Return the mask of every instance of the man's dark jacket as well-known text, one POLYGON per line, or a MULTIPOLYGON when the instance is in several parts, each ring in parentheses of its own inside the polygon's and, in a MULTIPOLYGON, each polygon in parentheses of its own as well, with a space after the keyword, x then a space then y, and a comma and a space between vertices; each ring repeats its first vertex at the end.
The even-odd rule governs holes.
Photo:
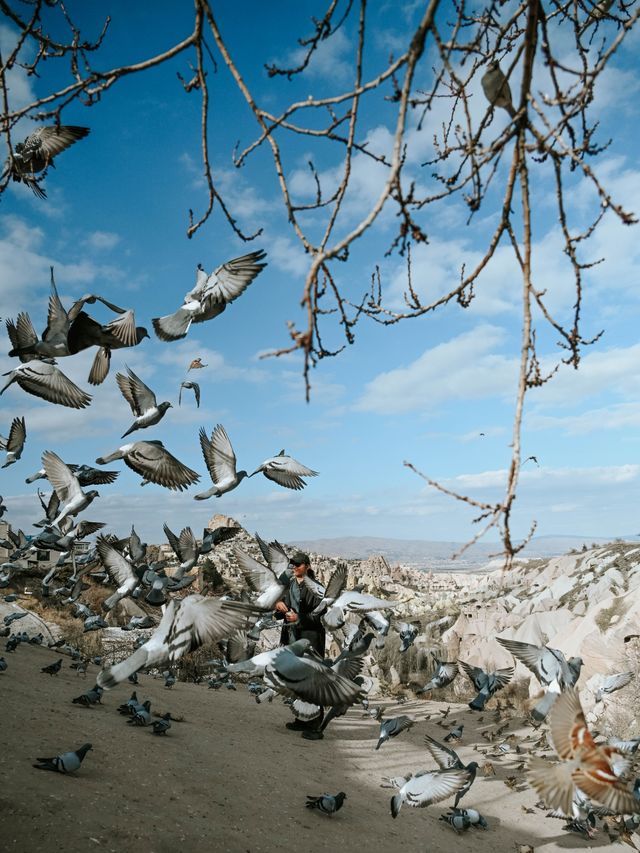
MULTIPOLYGON (((325 653, 325 629, 321 622, 320 616, 312 616, 311 613, 321 601, 323 596, 323 589, 320 584, 297 583, 296 578, 292 577, 282 599, 289 609, 294 610, 298 615, 298 620, 293 623, 285 623, 282 629, 280 641, 282 645, 287 645, 299 639, 308 639, 316 651, 323 657, 325 653)), ((276 611, 276 618, 284 619, 284 615, 276 611)))

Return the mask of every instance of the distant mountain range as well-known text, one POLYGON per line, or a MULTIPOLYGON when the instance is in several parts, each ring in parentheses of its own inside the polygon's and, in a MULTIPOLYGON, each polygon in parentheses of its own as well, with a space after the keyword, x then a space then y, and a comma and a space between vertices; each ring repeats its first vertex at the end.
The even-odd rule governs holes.
MULTIPOLYGON (((341 537, 310 540, 299 540, 294 543, 297 547, 322 555, 352 559, 365 559, 373 555, 382 555, 392 564, 400 564, 424 570, 447 571, 467 571, 485 565, 500 548, 500 543, 482 542, 474 544, 457 560, 451 561, 451 556, 462 548, 463 542, 410 539, 399 539, 379 537, 341 537)), ((564 554, 571 550, 611 542, 613 538, 587 537, 568 535, 536 536, 519 555, 528 559, 547 558, 564 554)), ((639 536, 624 537, 624 541, 639 541, 639 536)))

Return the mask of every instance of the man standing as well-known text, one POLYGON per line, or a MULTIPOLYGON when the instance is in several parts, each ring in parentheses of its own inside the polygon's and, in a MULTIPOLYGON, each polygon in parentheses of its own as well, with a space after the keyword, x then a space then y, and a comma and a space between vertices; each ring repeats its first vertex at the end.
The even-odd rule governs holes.
MULTIPOLYGON (((293 573, 282 599, 275 605, 276 617, 285 621, 281 635, 281 644, 286 645, 300 639, 308 639, 317 653, 323 658, 325 653, 325 630, 319 616, 312 615, 312 611, 318 606, 324 594, 324 588, 316 580, 307 554, 297 550, 290 559, 289 567, 293 573)), ((287 580, 282 575, 281 580, 287 580)))

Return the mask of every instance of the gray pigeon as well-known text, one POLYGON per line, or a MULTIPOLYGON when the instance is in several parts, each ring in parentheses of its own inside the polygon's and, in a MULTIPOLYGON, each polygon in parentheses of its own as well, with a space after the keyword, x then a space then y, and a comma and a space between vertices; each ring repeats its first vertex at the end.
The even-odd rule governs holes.
POLYGON ((393 818, 397 817, 401 808, 404 803, 413 807, 425 807, 450 797, 467 784, 469 776, 467 770, 445 769, 429 771, 423 771, 408 778, 400 788, 397 794, 391 798, 391 813, 393 818))
POLYGON ((193 532, 190 527, 185 527, 181 532, 179 537, 174 534, 165 522, 163 529, 171 547, 181 564, 172 576, 172 580, 176 581, 181 579, 196 566, 198 561, 200 552, 193 532))
POLYGON ((380 728, 379 738, 375 749, 377 750, 389 739, 397 736, 414 725, 414 721, 402 714, 401 716, 381 721, 380 728))
POLYGON ((196 382, 192 381, 183 381, 180 386, 179 395, 179 407, 181 404, 182 390, 193 390, 195 397, 197 408, 199 408, 201 395, 200 389, 200 385, 196 382))
POLYGON ((532 718, 537 722, 543 722, 557 698, 564 690, 575 685, 579 677, 583 661, 580 657, 573 657, 567 660, 561 651, 547 646, 541 646, 508 639, 497 638, 498 642, 529 669, 547 689, 546 693, 531 712, 532 718))
POLYGON ((200 477, 196 472, 186 466, 173 456, 163 445, 161 441, 137 441, 123 445, 115 451, 102 457, 96 458, 96 463, 102 465, 106 464, 117 459, 123 459, 126 465, 144 478, 144 482, 151 482, 165 487, 172 490, 182 491, 199 481, 200 477))
POLYGON ((138 707, 132 715, 127 721, 127 724, 139 726, 148 726, 151 722, 151 715, 150 710, 151 704, 150 700, 146 700, 142 705, 138 707))
POLYGON ((326 815, 331 816, 341 809, 347 796, 345 792, 340 792, 335 795, 331 795, 326 793, 320 796, 307 795, 306 807, 310 809, 316 809, 326 815))
POLYGON ((166 712, 161 719, 152 722, 153 727, 152 731, 154 735, 165 735, 170 727, 171 729, 171 716, 169 712, 166 712))
POLYGON ((452 683, 455 679, 458 673, 458 665, 456 661, 448 662, 440 660, 434 656, 436 666, 436 670, 428 683, 422 688, 416 692, 420 694, 445 687, 452 683))
POLYGON ((516 116, 516 111, 513 105, 512 96, 508 80, 500 68, 497 62, 493 61, 489 63, 487 70, 481 79, 481 83, 485 96, 492 107, 500 107, 506 110, 512 118, 516 116))
POLYGON ((458 663, 472 682, 475 688, 479 691, 477 696, 469 702, 469 707, 473 710, 483 710, 487 701, 498 691, 508 685, 514 674, 514 668, 510 667, 496 670, 490 673, 486 673, 481 668, 473 666, 459 659, 458 663))
POLYGON ((0 437, 0 450, 5 450, 7 454, 2 468, 8 467, 20 459, 23 450, 27 435, 25 421, 24 417, 15 417, 12 422, 8 438, 0 437))
POLYGON ((62 665, 62 659, 57 659, 59 660, 54 663, 41 668, 41 672, 51 675, 57 675, 61 669, 62 665))
POLYGON ((462 737, 464 726, 463 724, 458 724, 460 725, 454 727, 444 738, 444 742, 448 742, 456 740, 460 740, 462 737))
POLYGON ((439 820, 449 823, 458 834, 463 831, 468 830, 471 826, 471 821, 470 819, 463 810, 456 810, 440 816, 439 820))
POLYGON ((195 500, 205 500, 212 496, 219 497, 236 488, 243 479, 249 475, 245 470, 236 471, 236 456, 228 436, 223 426, 217 424, 209 440, 205 430, 201 428, 199 432, 200 443, 205 463, 213 483, 212 487, 205 492, 195 495, 195 500))
POLYGON ((5 672, 8 667, 8 665, 4 657, 0 657, 0 672, 5 672))
POLYGON ((398 631, 401 643, 400 650, 401 653, 405 653, 413 644, 419 633, 420 628, 418 624, 412 623, 400 622, 395 626, 397 631, 398 631))
POLYGON ((610 694, 629 684, 634 677, 634 672, 629 671, 618 673, 605 676, 600 676, 600 682, 595 693, 595 699, 596 703, 601 702, 605 694, 610 694))
POLYGON ((28 615, 28 611, 24 611, 22 612, 14 612, 7 615, 3 617, 3 622, 6 627, 12 624, 12 623, 25 617, 28 615))
POLYGON ((318 476, 317 472, 301 464, 291 457, 286 455, 283 448, 277 456, 267 459, 249 476, 252 477, 261 472, 267 478, 281 486, 295 490, 302 490, 306 484, 303 478, 318 476))
POLYGON ((154 392, 127 366, 127 375, 116 373, 116 381, 123 395, 129 404, 135 419, 133 423, 121 437, 125 437, 134 431, 158 424, 172 405, 167 401, 158 404, 154 392))
POLYGON ((91 401, 91 396, 84 392, 63 373, 56 366, 43 361, 35 360, 22 364, 2 375, 11 377, 0 391, 0 395, 14 382, 28 393, 52 403, 78 409, 87 407, 91 401))
POLYGON ((64 753, 51 758, 36 758, 37 764, 32 765, 37 769, 46 770, 67 774, 77 771, 80 767, 88 751, 92 749, 91 743, 86 743, 77 750, 64 753))
POLYGON ((256 251, 234 259, 220 266, 213 273, 208 274, 199 266, 197 270, 195 287, 186 294, 182 306, 173 314, 153 319, 152 323, 157 336, 164 341, 174 341, 185 337, 192 323, 203 322, 214 318, 223 312, 228 304, 233 301, 244 292, 266 265, 263 261, 266 256, 264 251, 256 251))
POLYGON ((14 181, 24 183, 41 199, 46 199, 46 193, 40 183, 43 177, 36 178, 36 173, 45 171, 52 163, 56 156, 79 140, 86 137, 90 132, 89 128, 78 126, 53 125, 39 127, 35 130, 22 142, 16 144, 11 157, 6 162, 4 175, 9 174, 14 181))
POLYGON ((106 537, 100 535, 96 540, 96 548, 102 563, 108 572, 110 577, 118 584, 118 589, 101 604, 105 611, 111 611, 117 603, 131 594, 140 581, 132 565, 121 552, 116 549, 106 537))
POLYGON ((100 615, 99 615, 89 617, 84 620, 84 624, 83 633, 85 633, 100 630, 109 627, 108 625, 100 615))

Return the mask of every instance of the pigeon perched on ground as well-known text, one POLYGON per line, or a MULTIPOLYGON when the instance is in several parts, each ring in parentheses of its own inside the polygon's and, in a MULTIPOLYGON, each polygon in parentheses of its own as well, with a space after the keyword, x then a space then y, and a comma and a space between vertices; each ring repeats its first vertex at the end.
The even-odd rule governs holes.
POLYGON ((469 678, 478 692, 477 696, 469 702, 469 707, 473 710, 483 710, 487 701, 498 691, 506 686, 512 680, 514 673, 514 668, 510 667, 496 670, 490 673, 486 673, 483 669, 471 665, 459 659, 458 664, 463 670, 469 678))
POLYGON ((428 750, 436 762, 442 770, 465 770, 468 774, 468 779, 464 786, 458 790, 454 803, 454 808, 457 808, 459 802, 468 791, 475 780, 479 764, 473 761, 466 765, 462 761, 456 752, 451 748, 443 745, 428 735, 425 735, 425 745, 428 750))
POLYGON ((448 662, 440 660, 434 656, 434 660, 436 665, 436 670, 428 683, 422 688, 416 692, 418 695, 423 693, 428 692, 445 687, 452 683, 455 679, 458 673, 458 665, 456 661, 448 662))
POLYGON ((77 771, 80 767, 88 751, 92 749, 91 743, 86 743, 77 750, 64 753, 51 758, 36 758, 37 764, 32 765, 37 769, 46 770, 67 774, 77 771))
POLYGON ((414 721, 405 715, 381 721, 380 728, 379 738, 375 748, 377 750, 389 739, 397 736, 414 725, 414 721))
POLYGON ((475 809, 459 809, 455 807, 438 819, 448 822, 457 832, 464 831, 472 826, 484 829, 488 828, 487 820, 475 809))
POLYGON ((331 816, 341 809, 347 796, 345 792, 340 792, 335 795, 331 795, 326 793, 320 796, 307 795, 306 807, 310 809, 316 809, 329 816, 331 816))
POLYGON ((317 476, 318 472, 311 470, 286 454, 283 448, 277 456, 267 459, 249 476, 252 477, 261 472, 269 479, 281 486, 295 490, 302 490, 306 484, 303 478, 317 476))
POLYGON ((16 462, 20 459, 26 439, 26 426, 24 417, 17 417, 12 420, 8 438, 0 437, 0 450, 5 450, 7 455, 2 468, 8 467, 16 462))
POLYGON ((0 657, 0 672, 5 672, 8 667, 8 665, 4 657, 0 657))
POLYGON ((179 398, 179 407, 181 404, 182 390, 193 390, 195 397, 197 408, 199 408, 201 395, 200 389, 200 385, 193 381, 184 381, 180 383, 179 398))
POLYGON ((557 697, 566 688, 574 686, 578 679, 583 662, 580 657, 573 657, 567 660, 561 651, 547 646, 539 646, 509 639, 497 638, 498 642, 529 669, 548 690, 532 711, 532 717, 538 723, 545 719, 557 697))
POLYGON ((85 408, 91 403, 91 396, 83 391, 74 383, 56 366, 44 361, 34 360, 22 364, 2 375, 11 377, 0 391, 0 396, 15 381, 24 391, 49 402, 77 409, 85 408))
POLYGON ((154 392, 127 366, 127 375, 116 373, 116 381, 124 397, 129 404, 135 419, 133 423, 121 437, 125 437, 134 431, 158 424, 171 406, 170 402, 166 401, 158 404, 154 392))
POLYGON ((146 700, 141 706, 137 706, 131 716, 126 722, 130 725, 141 726, 148 726, 151 722, 151 715, 150 710, 151 704, 150 700, 146 700))
POLYGON ((13 181, 25 183, 40 199, 46 199, 46 193, 40 183, 43 177, 36 178, 36 173, 46 170, 48 166, 53 165, 53 161, 56 156, 79 140, 86 137, 90 132, 89 128, 78 126, 53 125, 37 127, 24 141, 15 145, 12 156, 6 161, 4 174, 9 173, 13 181))
POLYGON ((460 740, 462 737, 464 726, 463 724, 459 724, 459 725, 455 727, 444 737, 444 741, 448 742, 460 740))
POLYGON ((165 735, 170 727, 171 729, 171 714, 167 711, 160 720, 156 720, 152 723, 154 735, 165 735))
POLYGON ((95 490, 83 492, 78 480, 71 470, 55 452, 45 451, 42 456, 42 463, 48 478, 60 501, 60 511, 57 517, 51 522, 55 526, 59 526, 62 520, 68 517, 75 516, 86 509, 95 498, 99 496, 99 492, 95 490))
POLYGON ((391 798, 391 813, 393 818, 397 817, 401 808, 404 803, 413 807, 425 807, 443 800, 451 796, 467 784, 469 776, 467 770, 447 770, 423 771, 412 776, 401 786, 397 794, 391 798))
POLYGON ((578 692, 574 687, 568 687, 556 700, 550 712, 550 724, 552 740, 561 762, 554 764, 532 755, 529 762, 528 777, 531 785, 550 807, 561 810, 567 815, 572 813, 575 789, 579 788, 585 795, 617 813, 635 813, 638 808, 638 801, 620 776, 630 765, 630 759, 613 746, 596 744, 587 727, 578 692))
POLYGON ((109 627, 107 622, 99 615, 91 616, 84 620, 83 634, 84 633, 100 630, 109 627))
POLYGON ((506 110, 512 118, 517 114, 513 104, 511 90, 508 81, 497 62, 494 61, 489 63, 487 70, 481 79, 481 83, 485 96, 492 107, 500 107, 506 110))
POLYGON ((236 488, 243 479, 249 475, 245 470, 236 471, 236 457, 232 446, 224 427, 218 423, 209 439, 205 431, 202 427, 199 432, 200 443, 203 455, 213 486, 205 492, 195 495, 195 500, 204 500, 212 496, 218 497, 236 488))
POLYGON ((41 672, 51 675, 57 675, 61 669, 62 665, 62 659, 57 659, 59 660, 54 663, 41 668, 41 672))
POLYGON ((96 684, 92 689, 71 700, 73 704, 80 704, 89 707, 94 704, 101 704, 101 697, 104 691, 96 684))
POLYGON ((199 481, 200 477, 196 472, 186 466, 173 456, 163 445, 161 441, 137 441, 123 445, 114 452, 96 459, 97 464, 104 465, 117 459, 123 459, 126 465, 144 478, 145 482, 151 482, 165 487, 172 490, 182 491, 199 481))
POLYGON ((266 265, 261 262, 266 256, 264 251, 256 251, 234 259, 220 266, 213 273, 208 274, 199 266, 197 270, 195 287, 186 294, 182 306, 173 314, 153 319, 152 323, 157 336, 164 341, 174 341, 185 337, 192 323, 198 323, 212 319, 222 313, 228 304, 242 294, 266 265))
POLYGON ((109 689, 144 667, 153 667, 163 663, 175 663, 185 654, 196 649, 205 642, 216 642, 245 627, 249 617, 260 615, 260 611, 246 603, 219 599, 193 594, 178 601, 173 599, 168 603, 160 623, 151 638, 125 660, 101 671, 97 680, 100 686, 109 689))
POLYGON ((169 671, 166 673, 165 678, 164 687, 170 689, 174 686, 177 680, 176 675, 169 671))

